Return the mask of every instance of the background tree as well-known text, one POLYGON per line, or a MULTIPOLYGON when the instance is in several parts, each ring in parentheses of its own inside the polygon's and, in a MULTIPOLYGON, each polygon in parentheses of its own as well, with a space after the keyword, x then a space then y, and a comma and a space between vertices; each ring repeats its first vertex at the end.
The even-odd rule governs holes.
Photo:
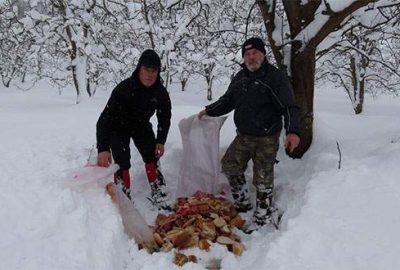
POLYGON ((36 67, 35 62, 37 59, 30 51, 34 45, 34 40, 29 33, 25 30, 23 22, 23 13, 27 7, 26 5, 13 1, 6 1, 5 5, 0 7, 0 67, 0 75, 4 86, 9 87, 11 82, 17 79, 21 82, 24 82, 26 73, 31 69, 36 67))
POLYGON ((398 56, 393 49, 393 45, 399 34, 396 26, 396 22, 399 18, 399 10, 397 6, 390 6, 386 8, 378 8, 376 16, 372 18, 368 25, 364 25, 362 21, 353 27, 344 32, 340 41, 333 44, 330 50, 323 50, 318 53, 322 55, 327 51, 329 52, 322 57, 317 79, 327 79, 344 88, 349 97, 355 113, 358 114, 362 112, 365 93, 370 93, 376 95, 377 91, 392 92, 396 92, 398 84, 400 78, 398 66, 398 56))

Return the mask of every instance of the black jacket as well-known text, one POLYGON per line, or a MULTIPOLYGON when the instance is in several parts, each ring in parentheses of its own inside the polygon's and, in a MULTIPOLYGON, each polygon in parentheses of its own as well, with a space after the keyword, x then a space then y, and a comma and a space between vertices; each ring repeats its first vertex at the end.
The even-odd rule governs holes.
POLYGON ((160 81, 159 75, 156 82, 151 88, 145 88, 138 79, 138 70, 136 70, 130 78, 124 80, 115 87, 107 104, 100 116, 97 123, 97 144, 98 152, 106 151, 110 151, 110 137, 113 132, 131 133, 138 129, 145 127, 151 126, 150 119, 156 112, 158 122, 157 131, 156 143, 165 144, 170 125, 171 113, 171 102, 167 91, 160 81))
POLYGON ((295 104, 293 91, 286 75, 265 60, 259 70, 251 73, 243 64, 243 69, 237 73, 231 82, 226 93, 215 102, 205 107, 208 116, 218 116, 226 114, 234 109, 234 121, 239 133, 254 136, 264 136, 276 134, 280 132, 282 128, 282 116, 284 116, 286 133, 291 133, 300 134, 299 119, 299 109, 295 104))

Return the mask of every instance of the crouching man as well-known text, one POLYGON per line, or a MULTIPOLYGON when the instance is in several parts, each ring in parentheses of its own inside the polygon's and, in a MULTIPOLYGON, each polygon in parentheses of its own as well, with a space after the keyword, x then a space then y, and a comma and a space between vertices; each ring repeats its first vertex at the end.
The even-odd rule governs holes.
POLYGON ((144 162, 147 176, 151 189, 152 201, 159 208, 168 208, 166 203, 167 195, 165 188, 166 184, 158 165, 159 158, 164 154, 164 146, 170 126, 171 112, 171 103, 168 93, 160 80, 161 60, 154 50, 146 50, 141 54, 136 68, 132 76, 118 84, 113 91, 106 106, 100 116, 97 123, 97 134, 98 166, 108 166, 111 162, 111 155, 120 168, 114 175, 114 182, 123 186, 124 193, 131 199, 130 188, 131 182, 129 171, 130 167, 130 139, 132 139, 144 162), (150 119, 156 113, 158 122, 157 137, 154 133, 150 119))

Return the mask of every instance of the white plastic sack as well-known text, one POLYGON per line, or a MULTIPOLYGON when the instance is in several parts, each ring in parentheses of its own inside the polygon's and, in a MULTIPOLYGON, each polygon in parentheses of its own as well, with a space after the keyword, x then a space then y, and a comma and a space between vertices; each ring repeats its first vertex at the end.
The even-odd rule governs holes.
POLYGON ((179 124, 183 147, 183 159, 181 164, 180 175, 178 182, 177 193, 177 197, 184 197, 191 196, 197 191, 201 191, 213 194, 218 194, 222 192, 226 193, 230 192, 229 184, 226 179, 221 173, 220 164, 219 137, 219 131, 227 117, 204 117, 200 120, 197 115, 193 115, 181 120, 179 124))
POLYGON ((121 215, 124 228, 127 235, 131 238, 135 239, 136 243, 143 245, 151 251, 156 247, 153 236, 152 232, 148 226, 144 218, 138 210, 134 206, 131 200, 123 193, 122 188, 118 186, 113 183, 109 183, 106 188, 108 193, 111 197, 111 198, 117 205, 121 215))

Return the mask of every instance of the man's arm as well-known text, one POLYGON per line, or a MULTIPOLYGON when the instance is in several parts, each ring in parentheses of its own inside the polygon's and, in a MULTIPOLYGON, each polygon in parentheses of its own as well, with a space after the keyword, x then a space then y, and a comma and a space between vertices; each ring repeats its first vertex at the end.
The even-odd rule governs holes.
POLYGON ((300 142, 300 132, 299 111, 299 107, 295 104, 295 100, 292 86, 289 80, 286 75, 280 73, 280 77, 278 77, 277 84, 278 93, 277 94, 284 118, 284 125, 286 132, 285 148, 291 153, 298 146, 300 142))
POLYGON ((119 88, 123 87, 122 82, 114 88, 108 101, 97 122, 96 127, 97 148, 99 153, 106 151, 110 152, 110 137, 112 129, 112 122, 115 121, 117 117, 121 117, 122 111, 122 105, 120 99, 119 88))
POLYGON ((234 86, 233 88, 235 77, 230 84, 227 91, 215 102, 205 107, 205 110, 199 112, 198 117, 201 118, 205 115, 211 116, 213 117, 220 116, 226 114, 230 112, 234 109, 235 105, 234 98, 234 86))
POLYGON ((158 106, 156 112, 156 114, 158 122, 157 127, 157 131, 156 144, 159 144, 164 145, 166 141, 170 126, 171 114, 171 102, 168 93, 165 88, 162 88, 162 92, 160 97, 158 101, 158 106))

